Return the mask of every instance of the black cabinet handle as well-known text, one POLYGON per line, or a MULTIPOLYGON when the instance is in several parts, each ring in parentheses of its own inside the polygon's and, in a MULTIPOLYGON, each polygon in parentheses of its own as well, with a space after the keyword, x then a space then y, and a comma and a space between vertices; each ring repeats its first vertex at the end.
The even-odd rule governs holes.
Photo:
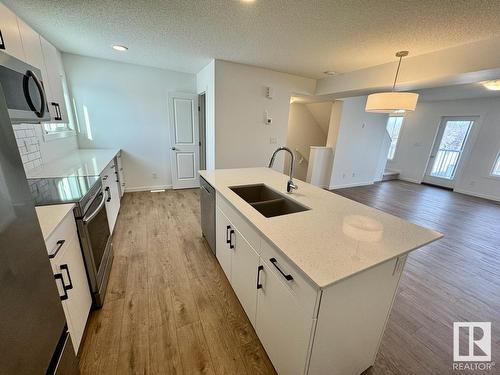
POLYGON ((54 278, 56 279, 56 283, 58 279, 59 280, 61 281, 64 294, 61 296, 60 297, 61 301, 67 300, 68 298, 68 296, 66 288, 64 284, 64 282, 63 277, 61 273, 56 273, 58 274, 54 274, 54 278))
POLYGON ((6 49, 4 40, 0 29, 0 49, 4 50, 6 49))
POLYGON ((286 274, 281 270, 277 264, 277 262, 276 258, 272 257, 274 258, 270 258, 270 261, 274 266, 281 274, 287 281, 289 281, 293 280, 293 278, 290 274, 286 274))
POLYGON ((230 242, 230 238, 229 231, 231 228, 231 227, 229 224, 226 229, 226 243, 229 244, 230 242))
MULTIPOLYGON (((63 285, 65 289, 65 290, 69 290, 73 289, 72 281, 71 278, 68 265, 67 264, 64 264, 60 265, 60 270, 63 271, 63 270, 66 271, 67 276, 69 281, 69 285, 65 285, 63 279, 63 285)), ((62 273, 61 276, 62 278, 62 273)))
POLYGON ((106 201, 109 202, 111 201, 111 196, 110 189, 111 188, 107 187, 105 188, 105 192, 106 192, 108 197, 106 201))
POLYGON ((235 233, 235 232, 232 228, 229 233, 229 237, 230 241, 229 243, 230 245, 230 249, 234 249, 235 247, 235 245, 233 243, 233 236, 235 233))
POLYGON ((261 266, 258 266, 257 279, 257 289, 261 289, 262 288, 262 284, 260 282, 260 272, 264 269, 263 265, 259 265, 261 266))
POLYGON ((65 240, 60 240, 56 242, 57 246, 54 252, 53 252, 49 255, 49 259, 53 259, 57 254, 60 250, 64 244, 65 242, 65 240))
POLYGON ((51 104, 54 108, 56 113, 54 120, 60 121, 61 119, 62 121, 62 116, 61 114, 60 107, 59 103, 55 102, 51 102, 51 104))

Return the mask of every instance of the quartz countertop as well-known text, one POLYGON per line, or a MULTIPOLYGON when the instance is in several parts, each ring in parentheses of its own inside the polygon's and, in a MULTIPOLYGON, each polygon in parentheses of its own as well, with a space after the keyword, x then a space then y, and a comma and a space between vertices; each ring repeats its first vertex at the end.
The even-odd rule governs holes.
POLYGON ((54 231, 59 225, 67 214, 72 211, 75 205, 71 203, 72 204, 60 204, 56 205, 35 207, 38 218, 43 235, 45 241, 47 240, 54 231))
POLYGON ((273 244, 313 282, 321 289, 341 280, 386 261, 403 255, 441 238, 442 234, 348 199, 304 182, 294 179, 299 189, 290 194, 285 193, 288 176, 267 168, 248 168, 244 169, 224 169, 208 171, 200 171, 200 175, 215 188, 217 192, 241 213, 269 242, 273 244), (258 184, 263 183, 269 187, 311 209, 310 210, 276 217, 266 218, 236 194, 229 187, 240 185, 258 184))
POLYGON ((114 157, 119 153, 120 149, 78 149, 71 153, 49 163, 45 163, 41 166, 27 171, 27 178, 31 179, 40 178, 69 177, 67 176, 92 176, 99 175, 114 157))

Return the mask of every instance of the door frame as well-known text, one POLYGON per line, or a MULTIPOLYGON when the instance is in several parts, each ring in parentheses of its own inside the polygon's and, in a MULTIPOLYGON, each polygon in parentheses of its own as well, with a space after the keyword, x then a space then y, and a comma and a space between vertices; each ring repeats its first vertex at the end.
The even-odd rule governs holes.
POLYGON ((199 154, 200 150, 199 141, 198 94, 194 93, 180 92, 169 92, 167 101, 168 113, 168 121, 170 140, 169 150, 170 156, 171 176, 173 189, 195 188, 199 187, 199 154), (193 100, 192 113, 194 130, 193 131, 193 143, 186 146, 189 147, 196 147, 194 162, 194 177, 191 181, 185 182, 179 182, 177 175, 177 162, 176 164, 177 152, 183 152, 176 147, 175 139, 174 120, 175 116, 173 102, 177 98, 193 100))
POLYGON ((451 116, 442 116, 438 125, 430 151, 428 156, 426 165, 422 179, 422 183, 433 185, 449 189, 454 190, 456 183, 460 178, 462 174, 463 168, 467 163, 471 148, 475 142, 477 134, 479 130, 479 119, 482 117, 478 115, 465 115, 463 116, 457 115, 451 116), (443 178, 431 176, 430 172, 433 166, 435 158, 435 153, 441 142, 444 132, 446 123, 451 120, 458 120, 471 121, 473 122, 466 137, 465 143, 463 146, 461 154, 458 160, 453 180, 448 180, 443 178))
POLYGON ((198 103, 199 125, 199 146, 200 144, 199 153, 199 170, 206 170, 206 94, 207 93, 203 92, 198 94, 198 103))

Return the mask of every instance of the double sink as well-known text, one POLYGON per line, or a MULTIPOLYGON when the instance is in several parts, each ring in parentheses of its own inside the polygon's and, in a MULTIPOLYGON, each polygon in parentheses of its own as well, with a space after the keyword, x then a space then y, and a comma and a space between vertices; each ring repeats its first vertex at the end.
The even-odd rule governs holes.
POLYGON ((229 188, 240 197, 260 213, 267 218, 284 215, 310 210, 310 209, 300 204, 295 201, 284 196, 270 188, 264 184, 252 184, 254 185, 234 186, 229 188))

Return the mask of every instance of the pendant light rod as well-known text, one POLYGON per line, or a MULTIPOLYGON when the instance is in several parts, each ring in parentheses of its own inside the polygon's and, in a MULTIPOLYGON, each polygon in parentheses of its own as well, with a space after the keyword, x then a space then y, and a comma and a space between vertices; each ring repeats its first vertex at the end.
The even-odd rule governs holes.
POLYGON ((409 52, 410 51, 399 51, 396 53, 396 57, 399 57, 399 61, 395 77, 393 85, 392 91, 395 91, 395 87, 397 80, 400 68, 401 62, 402 62, 402 58, 408 56, 409 52))

